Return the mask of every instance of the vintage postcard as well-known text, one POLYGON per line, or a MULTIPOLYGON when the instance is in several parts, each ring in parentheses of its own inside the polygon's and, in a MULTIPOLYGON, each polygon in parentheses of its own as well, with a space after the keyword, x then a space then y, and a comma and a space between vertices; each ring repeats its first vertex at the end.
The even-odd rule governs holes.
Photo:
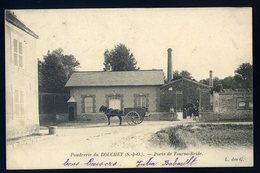
POLYGON ((253 116, 252 11, 252 7, 238 8, 147 8, 69 9, 5 10, 5 52, 6 82, 6 165, 8 170, 27 169, 134 168, 227 167, 252 167, 254 162, 253 147, 253 116))

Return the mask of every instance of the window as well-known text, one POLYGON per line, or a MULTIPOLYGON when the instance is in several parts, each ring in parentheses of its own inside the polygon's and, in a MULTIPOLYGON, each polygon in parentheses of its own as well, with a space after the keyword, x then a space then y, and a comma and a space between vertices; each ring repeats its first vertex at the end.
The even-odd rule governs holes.
POLYGON ((95 97, 97 96, 94 95, 81 95, 81 112, 84 113, 92 113, 96 112, 96 101, 95 97))
POLYGON ((123 101, 124 103, 123 95, 121 94, 109 94, 105 96, 106 98, 106 106, 110 107, 109 108, 122 110, 124 107, 123 101))
POLYGON ((244 108, 246 105, 246 103, 242 101, 238 103, 239 108, 244 108))
POLYGON ((93 109, 93 97, 90 97, 88 96, 84 98, 85 108, 85 113, 89 113, 94 112, 93 109))
POLYGON ((237 109, 246 109, 244 110, 249 109, 253 109, 253 104, 250 98, 237 98, 237 109))
POLYGON ((109 108, 116 109, 122 110, 121 109, 121 99, 115 98, 110 98, 109 101, 109 108))
POLYGON ((147 105, 148 100, 148 96, 146 95, 136 95, 135 98, 135 107, 148 107, 148 103, 147 105))
POLYGON ((23 67, 23 46, 22 41, 20 41, 16 38, 14 38, 13 41, 13 61, 15 66, 23 67))
POLYGON ((24 93, 23 91, 15 90, 14 97, 14 111, 15 117, 23 117, 24 115, 24 93))

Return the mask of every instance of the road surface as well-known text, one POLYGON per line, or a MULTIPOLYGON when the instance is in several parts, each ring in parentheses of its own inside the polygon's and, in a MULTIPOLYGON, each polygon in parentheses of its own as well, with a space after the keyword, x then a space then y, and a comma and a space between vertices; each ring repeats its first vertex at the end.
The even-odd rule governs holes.
POLYGON ((197 148, 189 148, 183 151, 179 151, 169 146, 158 146, 151 142, 151 138, 153 134, 163 128, 184 124, 194 123, 195 122, 171 121, 160 121, 154 122, 150 121, 146 121, 141 124, 136 126, 129 126, 125 124, 118 126, 116 122, 108 126, 106 124, 90 125, 85 125, 83 124, 71 126, 62 126, 58 127, 57 135, 47 136, 42 140, 27 144, 21 144, 14 146, 7 144, 7 168, 12 169, 42 169, 59 168, 63 169, 70 168, 79 168, 120 167, 136 167, 138 162, 147 163, 148 158, 156 159, 157 165, 143 165, 143 167, 162 167, 162 163, 167 158, 172 158, 176 159, 176 154, 180 153, 180 155, 187 153, 199 153, 197 156, 197 164, 185 166, 225 166, 229 165, 236 166, 253 165, 253 149, 244 148, 236 149, 206 149, 205 147, 197 148), (223 161, 232 157, 242 158, 246 161, 239 162, 223 161), (99 165, 87 165, 91 158, 94 163, 105 162, 99 165), (108 162, 112 165, 107 164, 104 166, 104 164, 108 162), (111 164, 116 162, 116 166, 111 164), (170 152, 170 155, 165 155, 170 152))

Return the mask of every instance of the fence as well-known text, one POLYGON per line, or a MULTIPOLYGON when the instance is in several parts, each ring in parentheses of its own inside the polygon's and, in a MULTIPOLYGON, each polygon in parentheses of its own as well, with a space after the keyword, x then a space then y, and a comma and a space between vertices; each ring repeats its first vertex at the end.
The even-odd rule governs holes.
POLYGON ((50 114, 63 113, 67 113, 67 102, 69 98, 69 93, 39 93, 39 113, 42 114, 50 114))

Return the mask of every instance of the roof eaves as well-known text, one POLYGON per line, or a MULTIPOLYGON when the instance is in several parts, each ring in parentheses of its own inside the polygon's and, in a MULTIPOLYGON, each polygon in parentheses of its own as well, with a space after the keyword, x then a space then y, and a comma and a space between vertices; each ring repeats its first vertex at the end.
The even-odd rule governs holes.
POLYGON ((158 71, 163 72, 163 69, 152 69, 150 70, 137 70, 133 71, 135 70, 131 71, 74 71, 73 73, 98 73, 96 72, 105 73, 111 73, 112 72, 112 73, 116 72, 120 73, 121 72, 136 72, 151 71, 158 71))
POLYGON ((160 87, 160 88, 164 88, 179 81, 183 79, 182 78, 178 78, 180 79, 173 80, 166 84, 160 87))
POLYGON ((122 85, 118 84, 120 85, 65 85, 66 88, 73 87, 124 87, 128 86, 132 87, 139 86, 160 86, 163 84, 139 84, 133 85, 135 84, 127 85, 122 85))
POLYGON ((17 18, 11 11, 7 10, 6 13, 6 21, 7 21, 18 28, 22 30, 28 34, 32 36, 37 39, 40 37, 31 30, 24 24, 18 19, 17 18))
POLYGON ((209 88, 211 88, 211 86, 203 84, 199 82, 188 79, 184 77, 179 77, 181 78, 171 81, 168 83, 160 87, 162 89, 168 86, 177 82, 181 80, 185 80, 196 84, 199 85, 209 88))
POLYGON ((195 81, 188 79, 184 77, 183 78, 184 80, 189 81, 202 86, 206 87, 211 88, 211 86, 205 84, 195 81))

